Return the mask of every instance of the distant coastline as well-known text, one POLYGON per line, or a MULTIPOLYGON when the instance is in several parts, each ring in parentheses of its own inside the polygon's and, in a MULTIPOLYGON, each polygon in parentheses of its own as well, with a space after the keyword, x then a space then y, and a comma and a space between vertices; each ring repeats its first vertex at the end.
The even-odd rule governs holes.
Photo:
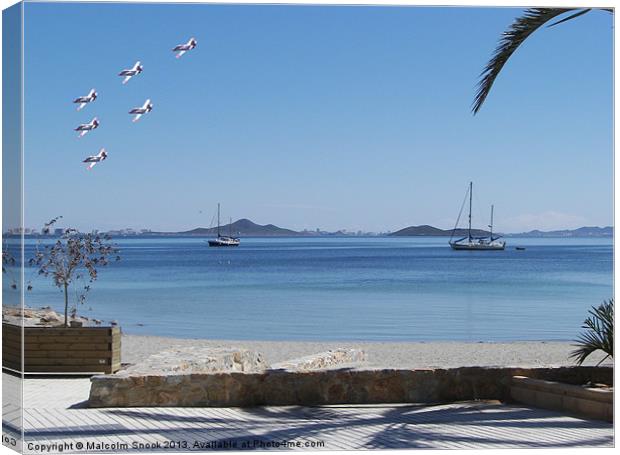
POLYGON ((543 231, 537 230, 516 234, 507 234, 506 237, 613 237, 614 233, 614 229, 611 225, 606 227, 582 227, 571 230, 565 230, 543 231))
MULTIPOLYGON (((582 227, 571 230, 561 230, 547 231, 535 230, 519 233, 497 233, 505 237, 528 237, 532 238, 537 237, 577 237, 581 238, 588 237, 613 237, 613 226, 605 227, 582 227)), ((391 236, 453 236, 451 235, 460 236, 467 234, 467 229, 444 230, 428 225, 423 225, 419 226, 411 226, 389 234, 391 236)), ((488 236, 490 233, 484 230, 472 229, 471 233, 475 236, 488 236)))
MULTIPOLYGON (((449 229, 443 229, 428 225, 411 226, 392 232, 383 232, 377 233, 371 232, 339 230, 331 232, 318 229, 298 231, 281 227, 271 224, 262 225, 255 223, 248 219, 242 219, 220 227, 220 232, 224 235, 230 233, 235 236, 252 237, 400 237, 443 237, 467 235, 467 229, 460 228, 455 230, 449 229)), ((599 227, 586 226, 581 228, 549 231, 535 230, 519 233, 496 233, 505 237, 550 238, 611 238, 614 234, 613 226, 599 227)), ((145 229, 139 231, 131 229, 105 231, 98 231, 116 237, 186 237, 190 236, 203 237, 213 237, 217 235, 217 228, 211 227, 207 228, 198 227, 187 231, 169 232, 153 231, 145 229)), ((49 235, 42 235, 32 230, 26 230, 23 235, 27 238, 56 237, 62 234, 62 229, 58 229, 49 235)), ((472 229, 472 236, 488 236, 489 232, 485 230, 472 229)), ((20 234, 19 230, 12 230, 2 235, 6 237, 18 237, 20 234)))

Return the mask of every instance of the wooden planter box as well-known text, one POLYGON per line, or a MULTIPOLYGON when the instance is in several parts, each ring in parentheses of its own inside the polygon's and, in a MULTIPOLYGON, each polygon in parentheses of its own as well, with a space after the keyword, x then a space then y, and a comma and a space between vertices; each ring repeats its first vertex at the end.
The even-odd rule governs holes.
POLYGON ((2 338, 3 342, 2 351, 2 366, 9 369, 30 374, 39 373, 103 373, 110 374, 119 370, 121 361, 120 357, 121 339, 120 327, 81 327, 77 328, 55 327, 21 327, 13 324, 3 323, 2 338), (22 363, 22 330, 23 334, 23 366, 22 363))

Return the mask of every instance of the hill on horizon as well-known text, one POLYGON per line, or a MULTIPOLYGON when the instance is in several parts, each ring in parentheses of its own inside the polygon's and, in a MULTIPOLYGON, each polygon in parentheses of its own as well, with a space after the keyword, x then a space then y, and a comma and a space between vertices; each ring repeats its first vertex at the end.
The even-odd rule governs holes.
MULTIPOLYGON (((272 224, 262 225, 257 224, 248 219, 243 218, 232 223, 220 226, 220 231, 221 235, 242 236, 262 237, 271 236, 301 236, 301 233, 288 229, 279 227, 272 224)), ((217 235, 217 227, 209 228, 200 227, 187 231, 177 232, 177 234, 188 235, 198 235, 213 236, 217 235)))
MULTIPOLYGON (((389 236, 449 236, 453 235, 453 229, 445 230, 428 225, 421 225, 419 226, 410 226, 389 234, 389 236)), ((473 236, 477 237, 488 236, 491 232, 478 229, 472 229, 471 232, 473 236)), ((454 236, 466 236, 469 230, 459 228, 454 231, 454 236)))

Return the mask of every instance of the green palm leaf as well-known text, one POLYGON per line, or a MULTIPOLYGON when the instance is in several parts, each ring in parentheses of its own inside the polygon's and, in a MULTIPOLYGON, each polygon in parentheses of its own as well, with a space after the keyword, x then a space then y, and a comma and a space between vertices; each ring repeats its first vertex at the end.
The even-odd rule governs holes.
POLYGON ((593 307, 589 312, 590 316, 584 322, 582 328, 587 330, 578 337, 576 347, 578 348, 570 354, 570 358, 575 358, 577 363, 581 365, 589 355, 596 351, 600 350, 607 354, 601 361, 613 356, 613 338, 614 316, 614 300, 612 299, 603 303, 597 307, 593 307))
MULTIPOLYGON (((532 34, 542 26, 553 19, 561 15, 570 11, 577 11, 571 15, 550 25, 554 26, 580 16, 589 12, 592 8, 531 8, 526 10, 522 16, 517 18, 509 28, 504 32, 500 41, 491 58, 480 75, 480 79, 474 101, 472 106, 472 110, 474 115, 478 112, 486 99, 497 77, 508 60, 521 44, 532 34)), ((614 12, 612 8, 599 8, 612 14, 614 12)))

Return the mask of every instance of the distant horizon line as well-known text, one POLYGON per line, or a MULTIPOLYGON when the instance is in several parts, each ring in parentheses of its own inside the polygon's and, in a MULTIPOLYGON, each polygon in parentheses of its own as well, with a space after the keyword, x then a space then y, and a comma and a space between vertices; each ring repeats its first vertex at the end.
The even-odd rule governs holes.
MULTIPOLYGON (((409 225, 399 229, 383 231, 368 231, 361 229, 350 230, 345 228, 333 230, 327 230, 318 228, 310 229, 306 228, 299 230, 281 227, 272 223, 260 224, 254 222, 247 218, 241 218, 233 222, 221 225, 220 228, 226 228, 231 225, 244 221, 247 221, 256 226, 263 227, 272 226, 277 229, 286 230, 300 234, 323 235, 339 235, 376 236, 393 234, 407 229, 416 228, 422 228, 426 227, 443 231, 463 230, 467 230, 467 228, 460 227, 448 229, 444 229, 428 224, 409 225)), ((198 235, 200 234, 189 234, 193 231, 202 230, 216 230, 218 226, 203 227, 199 226, 194 228, 176 231, 172 230, 166 231, 155 230, 148 228, 133 228, 129 227, 110 229, 90 229, 90 232, 109 233, 113 233, 121 235, 172 235, 177 234, 198 235)), ((517 232, 504 232, 498 231, 497 234, 506 235, 511 235, 535 233, 547 234, 557 232, 569 232, 587 229, 614 229, 613 225, 600 226, 596 225, 586 225, 573 228, 560 228, 544 230, 540 228, 536 228, 517 232)), ((53 233, 47 234, 41 234, 39 229, 33 228, 23 228, 24 232, 19 231, 21 228, 11 228, 3 231, 3 235, 42 235, 51 236, 58 235, 68 227, 60 228, 52 229, 53 233)), ((472 231, 486 231, 485 229, 477 228, 472 228, 472 231)), ((82 232, 88 232, 87 229, 82 232)))

